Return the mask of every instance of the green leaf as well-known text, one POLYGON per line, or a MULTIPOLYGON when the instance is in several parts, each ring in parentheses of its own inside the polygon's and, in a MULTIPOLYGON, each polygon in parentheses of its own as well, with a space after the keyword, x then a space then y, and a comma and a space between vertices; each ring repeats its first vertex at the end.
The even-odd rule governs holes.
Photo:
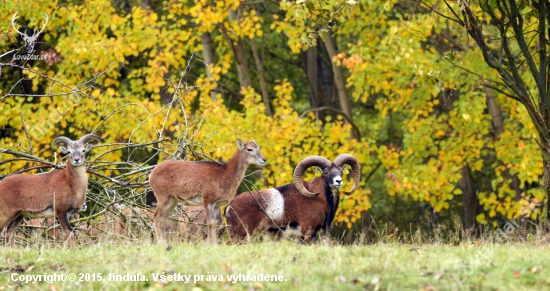
POLYGON ((315 8, 314 9, 314 4, 311 2, 307 2, 306 5, 307 8, 310 13, 312 13, 313 12, 315 8))

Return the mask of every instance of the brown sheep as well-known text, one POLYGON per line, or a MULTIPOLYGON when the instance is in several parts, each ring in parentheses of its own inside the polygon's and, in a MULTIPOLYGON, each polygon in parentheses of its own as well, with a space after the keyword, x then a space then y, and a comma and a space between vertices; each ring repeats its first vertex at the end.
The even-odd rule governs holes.
POLYGON ((27 217, 57 217, 67 236, 74 230, 69 223, 69 216, 82 208, 85 202, 88 183, 85 164, 86 160, 85 154, 93 148, 93 144, 85 144, 92 140, 100 142, 99 138, 92 134, 87 134, 79 140, 73 141, 66 137, 59 137, 53 141, 53 146, 61 142, 68 147, 60 146, 62 154, 69 154, 68 162, 64 170, 54 170, 47 173, 30 175, 26 174, 17 174, 9 176, 0 182, 0 230, 6 229, 6 240, 9 244, 13 233, 23 219, 27 217))
POLYGON ((167 160, 158 165, 150 174, 150 185, 157 200, 157 208, 154 215, 154 221, 157 241, 161 243, 166 242, 166 222, 175 207, 179 203, 190 206, 203 206, 208 224, 208 241, 216 243, 216 230, 221 206, 228 203, 235 195, 238 186, 241 182, 249 165, 254 164, 264 167, 266 160, 255 141, 245 142, 238 140, 238 149, 230 160, 225 164, 213 162, 199 162, 175 160, 167 160))
POLYGON ((296 229, 303 236, 303 240, 307 242, 316 235, 317 231, 322 230, 329 235, 331 223, 334 219, 339 203, 339 190, 342 185, 342 174, 344 165, 351 166, 354 176, 354 184, 352 189, 345 194, 350 195, 357 189, 360 178, 360 166, 354 156, 347 154, 342 154, 332 162, 322 156, 311 156, 304 159, 296 166, 294 173, 294 183, 280 187, 252 192, 246 192, 242 193, 232 200, 226 210, 226 216, 232 240, 236 241, 244 238, 258 230, 276 231, 284 229, 296 229), (303 183, 303 175, 306 169, 318 165, 322 170, 322 177, 316 177, 309 182, 303 183))

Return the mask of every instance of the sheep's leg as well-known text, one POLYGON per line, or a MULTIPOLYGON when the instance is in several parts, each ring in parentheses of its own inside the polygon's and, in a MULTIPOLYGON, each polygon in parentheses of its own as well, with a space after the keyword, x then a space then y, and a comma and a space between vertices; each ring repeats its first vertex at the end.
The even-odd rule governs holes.
POLYGON ((307 227, 307 229, 301 229, 301 231, 303 234, 303 242, 307 244, 310 243, 311 240, 314 236, 315 238, 315 229, 311 228, 312 227, 307 227))
POLYGON ((69 215, 67 212, 62 212, 60 211, 56 213, 56 216, 60 223, 62 227, 64 232, 65 232, 64 237, 65 235, 65 240, 68 240, 73 232, 74 232, 74 230, 70 224, 69 215))
POLYGON ((7 224, 9 220, 8 221, 8 217, 4 216, 0 216, 0 235, 2 234, 7 227, 7 224))
POLYGON ((73 232, 73 229, 69 221, 69 217, 68 213, 64 212, 58 212, 56 215, 56 216, 60 223, 64 231, 65 231, 68 233, 73 232))
POLYGON ((167 199, 160 199, 160 197, 157 197, 157 207, 154 214, 153 218, 154 222, 157 241, 160 244, 164 244, 167 242, 166 237, 166 223, 170 215, 176 206, 177 204, 177 200, 171 196, 168 196, 167 199))
POLYGON ((207 220, 208 228, 208 241, 213 244, 217 244, 217 231, 218 219, 219 207, 216 207, 215 203, 211 203, 209 204, 205 204, 205 212, 207 220))
POLYGON ((320 231, 320 238, 322 238, 324 237, 327 241, 328 242, 332 241, 331 229, 331 225, 329 224, 330 225, 325 225, 320 231))
POLYGON ((11 245, 12 245, 13 232, 15 231, 23 219, 24 218, 22 215, 18 215, 14 217, 14 219, 9 222, 7 227, 6 234, 6 244, 11 245))
POLYGON ((303 243, 308 244, 311 242, 312 238, 312 236, 308 235, 304 235, 303 240, 302 238, 303 242, 303 243))

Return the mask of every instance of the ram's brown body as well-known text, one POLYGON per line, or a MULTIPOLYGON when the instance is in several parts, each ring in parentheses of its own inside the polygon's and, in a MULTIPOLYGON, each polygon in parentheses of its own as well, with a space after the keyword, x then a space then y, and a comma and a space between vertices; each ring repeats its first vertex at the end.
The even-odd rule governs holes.
POLYGON ((241 240, 247 237, 247 233, 252 234, 257 231, 261 230, 268 231, 275 231, 295 228, 303 235, 304 241, 309 241, 315 234, 319 230, 325 226, 328 216, 331 211, 329 204, 333 204, 332 199, 328 199, 332 192, 325 193, 326 188, 324 179, 318 177, 309 182, 305 182, 304 185, 310 192, 322 193, 316 197, 312 198, 303 196, 292 183, 281 187, 275 188, 282 196, 284 203, 284 211, 281 218, 274 217, 271 213, 268 205, 273 194, 273 189, 269 189, 257 191, 250 191, 254 195, 254 199, 248 191, 237 195, 226 209, 226 216, 232 240, 236 241, 241 240), (264 211, 270 214, 271 218, 264 211))
POLYGON ((241 240, 259 230, 276 231, 283 229, 290 230, 297 230, 306 243, 316 236, 317 231, 322 230, 330 236, 330 227, 338 208, 340 191, 342 184, 343 165, 349 165, 354 173, 354 181, 353 188, 345 194, 350 195, 357 189, 360 177, 360 167, 357 161, 352 155, 342 154, 332 162, 321 156, 311 156, 304 159, 296 166, 294 173, 294 183, 280 187, 250 192, 242 193, 232 200, 226 210, 226 216, 233 241, 241 240), (313 166, 321 167, 322 171, 322 177, 317 177, 309 182, 303 182, 304 171, 313 166))

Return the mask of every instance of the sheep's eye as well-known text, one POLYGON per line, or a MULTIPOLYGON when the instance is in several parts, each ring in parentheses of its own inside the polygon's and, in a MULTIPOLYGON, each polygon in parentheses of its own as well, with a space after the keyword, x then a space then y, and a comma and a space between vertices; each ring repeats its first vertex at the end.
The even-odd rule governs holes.
POLYGON ((85 151, 85 149, 82 149, 82 153, 86 152, 85 151))
POLYGON ((248 148, 247 151, 252 152, 253 152, 253 149, 248 148))

